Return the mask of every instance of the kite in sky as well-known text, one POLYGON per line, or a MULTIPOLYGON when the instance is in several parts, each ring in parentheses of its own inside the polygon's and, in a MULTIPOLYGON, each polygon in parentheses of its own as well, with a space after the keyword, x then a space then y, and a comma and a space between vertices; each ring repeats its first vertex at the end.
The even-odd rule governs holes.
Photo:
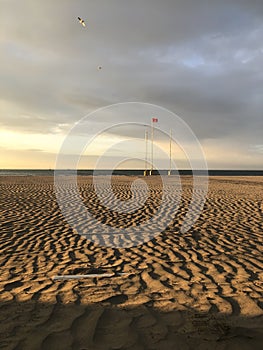
MULTIPOLYGON (((78 18, 77 16, 78 20, 83 27, 86 27, 86 25, 83 19, 79 17, 78 18)), ((103 67, 99 65, 98 67, 97 65, 97 70, 101 70, 102 68, 103 67)))
POLYGON ((84 21, 84 20, 79 17, 78 18, 78 19, 80 23, 84 28, 86 25, 84 21))

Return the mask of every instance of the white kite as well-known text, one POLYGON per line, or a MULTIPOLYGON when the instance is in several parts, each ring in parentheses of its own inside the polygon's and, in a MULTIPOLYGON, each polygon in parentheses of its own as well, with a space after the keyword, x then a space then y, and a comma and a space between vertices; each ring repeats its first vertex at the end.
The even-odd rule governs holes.
POLYGON ((84 21, 84 20, 79 17, 78 18, 78 19, 80 23, 84 28, 86 25, 84 21))

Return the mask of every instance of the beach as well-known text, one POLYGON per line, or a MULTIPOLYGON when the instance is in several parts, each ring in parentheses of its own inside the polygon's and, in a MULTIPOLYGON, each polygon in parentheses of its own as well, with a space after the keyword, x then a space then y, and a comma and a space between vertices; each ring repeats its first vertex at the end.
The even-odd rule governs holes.
MULTIPOLYGON (((192 193, 192 177, 181 175, 182 189, 182 199, 178 210, 169 226, 144 243, 133 246, 114 247, 96 244, 96 239, 89 239, 78 234, 63 215, 56 200, 53 176, 0 176, 1 227, 0 246, 0 349, 95 349, 242 349, 262 349, 263 335, 263 176, 218 176, 210 177, 206 201, 199 217, 192 227, 184 234, 180 230, 192 193), (65 275, 81 275, 74 279, 54 278, 65 275), (82 275, 98 275, 84 278, 82 275), (104 273, 108 276, 98 276, 104 273)), ((78 181, 79 191, 85 205, 96 219, 113 227, 122 228, 136 226, 153 216, 161 200, 162 186, 159 175, 147 178, 150 196, 144 207, 130 214, 117 214, 101 205, 92 186, 92 176, 79 176, 78 181)), ((131 195, 131 185, 136 178, 143 182, 143 177, 123 176, 113 176, 112 188, 119 200, 128 200, 131 195)))

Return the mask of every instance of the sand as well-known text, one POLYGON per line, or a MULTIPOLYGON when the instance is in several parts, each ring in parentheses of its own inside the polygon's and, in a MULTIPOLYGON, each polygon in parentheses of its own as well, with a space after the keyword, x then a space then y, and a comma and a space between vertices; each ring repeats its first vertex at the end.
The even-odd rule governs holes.
MULTIPOLYGON (((182 177, 183 191, 181 206, 173 221, 167 229, 152 240, 138 246, 125 248, 101 247, 77 234, 66 221, 61 213, 55 198, 52 177, 21 176, 6 177, 2 176, 0 180, 1 226, 0 247, 0 349, 7 349, 167 349, 262 349, 263 345, 263 219, 263 177, 211 177, 205 206, 199 218, 191 229, 183 235, 179 230, 190 199, 192 182, 190 177, 182 177), (110 276, 55 281, 53 276, 71 274, 83 275, 105 273, 110 276)), ((150 196, 146 206, 128 216, 116 214, 102 207, 92 189, 91 177, 81 177, 78 182, 83 201, 96 218, 110 225, 121 227, 135 226, 153 215, 159 203, 162 190, 159 177, 147 178, 150 196)), ((120 200, 129 198, 132 177, 116 176, 113 181, 113 189, 120 200)))

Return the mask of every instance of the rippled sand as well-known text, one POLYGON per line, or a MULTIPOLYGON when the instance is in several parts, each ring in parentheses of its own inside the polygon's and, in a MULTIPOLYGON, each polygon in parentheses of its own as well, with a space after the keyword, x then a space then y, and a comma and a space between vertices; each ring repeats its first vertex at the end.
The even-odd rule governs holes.
MULTIPOLYGON (((180 230, 192 193, 192 182, 190 177, 181 177, 183 191, 179 210, 166 230, 149 241, 134 247, 113 248, 96 244, 96 227, 86 225, 82 216, 78 217, 76 207, 72 209, 79 226, 95 243, 77 234, 65 220, 56 202, 52 177, 0 177, 1 228, 0 245, 0 349, 198 349, 262 349, 263 335, 263 177, 211 177, 206 204, 198 220, 187 233, 181 234, 180 230), (113 276, 70 280, 54 280, 55 275, 109 273, 113 276), (127 273, 120 276, 116 273, 127 273)), ((159 177, 148 178, 149 198, 143 206, 132 213, 119 214, 106 208, 97 198, 90 177, 80 177, 79 189, 85 205, 97 220, 110 226, 120 228, 135 227, 154 216, 161 202, 162 184, 159 177)), ((131 196, 131 184, 134 177, 116 176, 111 186, 118 199, 128 200, 131 196)), ((156 227, 148 228, 150 238, 156 232, 156 227)), ((102 235, 103 239, 97 242, 106 244, 110 238, 102 235)), ((171 212, 163 210, 163 219, 171 212)), ((121 242, 125 246, 125 237, 118 238, 121 242)), ((67 189, 70 198, 70 185, 67 189)))

